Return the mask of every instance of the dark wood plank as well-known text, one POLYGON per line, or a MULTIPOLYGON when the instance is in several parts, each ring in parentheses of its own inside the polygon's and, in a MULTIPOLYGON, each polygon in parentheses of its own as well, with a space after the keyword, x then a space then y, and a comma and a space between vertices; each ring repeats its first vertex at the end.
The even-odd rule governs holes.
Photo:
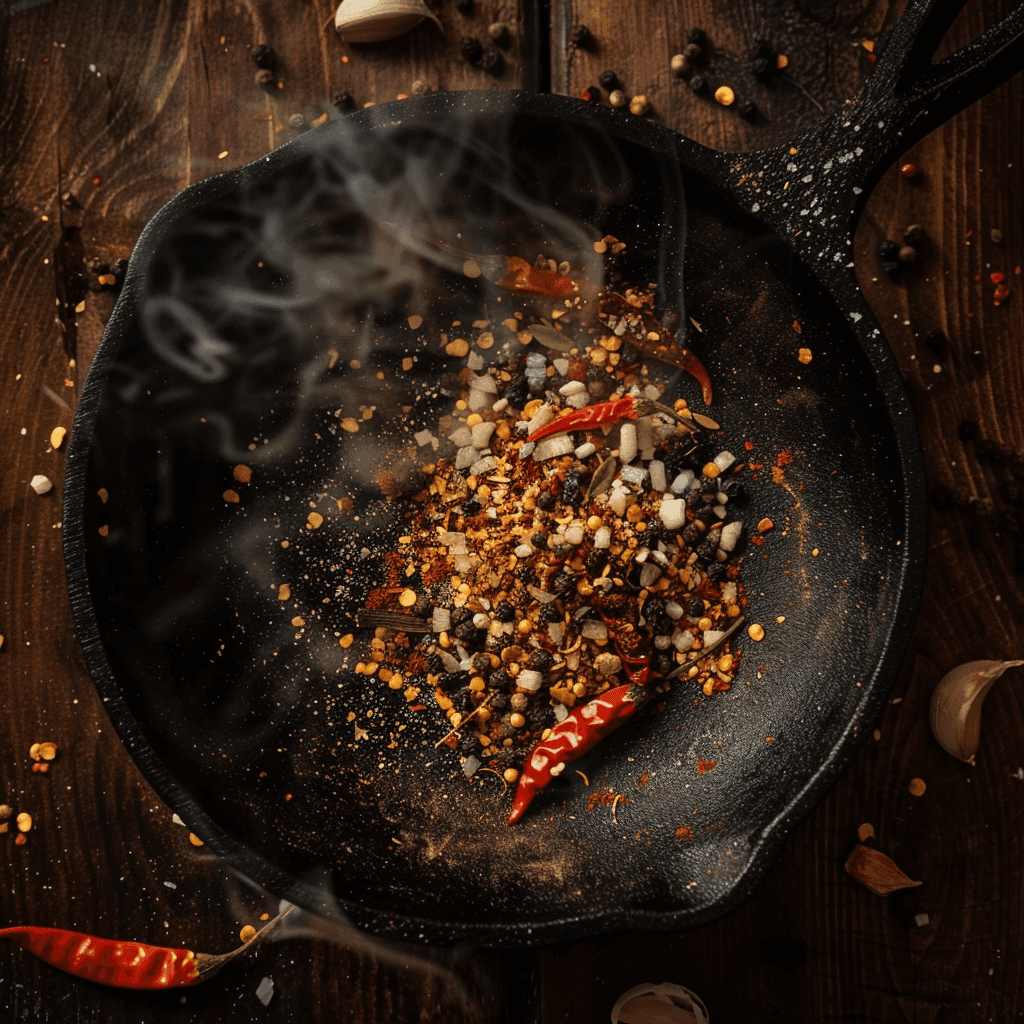
MULTIPOLYGON (((857 89, 872 66, 862 40, 882 41, 903 5, 882 0, 586 3, 551 2, 550 57, 533 47, 545 4, 479 0, 468 15, 439 2, 445 35, 428 23, 380 47, 344 45, 333 35, 331 4, 165 0, 140 6, 105 0, 9 1, 0 15, 0 58, 6 101, 0 109, 0 287, 5 318, 0 353, 6 487, 0 509, 0 692, 3 801, 34 816, 26 844, 0 834, 0 922, 60 925, 217 952, 233 946, 240 928, 276 906, 188 841, 115 738, 76 646, 62 576, 59 487, 66 448, 51 450, 50 430, 70 424, 76 398, 115 296, 88 266, 125 258, 150 215, 187 183, 256 158, 304 130, 346 90, 359 106, 409 93, 417 80, 434 89, 535 87, 550 63, 553 90, 576 95, 611 67, 629 94, 647 94, 653 116, 717 148, 757 148, 813 123, 857 89), (753 123, 689 89, 667 63, 696 25, 708 32, 708 85, 727 84, 759 108, 753 123), (489 74, 463 60, 460 45, 498 20, 511 27, 501 74, 489 74), (748 53, 759 36, 790 57, 785 74, 764 85, 751 72, 748 53), (274 46, 278 75, 269 91, 256 86, 250 48, 261 41, 274 46), (48 773, 33 772, 29 746, 48 738, 61 748, 48 773), (54 492, 38 497, 27 484, 39 472, 55 481, 54 492), (593 43, 574 48, 569 36, 581 21, 591 29, 593 43), (76 313, 80 272, 88 288, 76 313)), ((1019 125, 1024 89, 1020 76, 909 152, 923 173, 913 180, 890 170, 873 195, 855 243, 861 282, 909 383, 924 443, 930 486, 947 488, 930 515, 929 570, 921 614, 892 703, 849 773, 790 838, 783 856, 751 900, 719 921, 684 934, 632 935, 581 943, 539 956, 542 1008, 530 1014, 529 958, 387 947, 347 930, 321 930, 269 944, 251 961, 184 995, 119 993, 74 981, 7 945, 0 947, 1 1006, 11 1021, 286 1021, 328 1012, 342 1020, 498 1024, 510 999, 516 1014, 545 1022, 605 1020, 617 994, 638 981, 675 980, 696 989, 719 1021, 964 1022, 1014 1019, 1023 1012, 1020 878, 1024 704, 1018 679, 1008 675, 987 700, 979 764, 972 769, 942 754, 926 728, 927 698, 941 674, 961 660, 1019 655, 1024 607, 1020 577, 1024 311, 1019 296, 1024 249, 1018 200, 1024 181, 1019 125), (901 896, 875 897, 848 879, 841 867, 862 821, 874 824, 878 844, 924 885, 901 896), (894 283, 878 268, 877 245, 917 222, 926 235, 917 264, 894 283), (1005 272, 1014 290, 1007 303, 993 306, 991 272, 1005 272), (265 1010, 254 993, 264 975, 275 980, 275 997, 265 1010), (956 428, 964 418, 978 423, 978 439, 964 442, 956 428), (929 784, 920 798, 907 792, 913 776, 929 784), (924 339, 937 328, 949 338, 944 348, 924 339)), ((962 43, 1011 7, 1009 0, 977 0, 956 24, 947 47, 962 43)))

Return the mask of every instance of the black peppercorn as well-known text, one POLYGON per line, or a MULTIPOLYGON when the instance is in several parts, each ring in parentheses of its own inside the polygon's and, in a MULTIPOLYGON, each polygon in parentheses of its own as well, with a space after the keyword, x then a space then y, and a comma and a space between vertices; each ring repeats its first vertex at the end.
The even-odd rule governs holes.
POLYGON ((768 57, 754 57, 750 63, 750 72, 757 78, 761 80, 765 80, 770 77, 772 69, 771 63, 768 57))
POLYGON ((703 601, 699 598, 692 598, 688 607, 688 614, 693 617, 701 617, 704 613, 704 606, 703 601))
POLYGON ((476 64, 481 58, 484 52, 482 44, 476 39, 469 37, 465 37, 460 44, 460 53, 463 59, 472 64, 476 64))
POLYGON ((690 30, 688 37, 689 43, 700 46, 703 46, 706 42, 706 32, 701 28, 695 27, 690 30))
POLYGON ((902 264, 897 260, 882 261, 881 268, 891 279, 896 280, 900 275, 902 264))
POLYGON ((899 248, 896 242, 886 238, 879 246, 878 251, 878 258, 884 262, 887 261, 893 261, 898 258, 899 248))
POLYGON ((739 114, 743 119, 751 122, 754 121, 757 115, 757 107, 753 101, 748 100, 740 104, 737 110, 739 114))
POLYGON ((922 225, 916 223, 908 226, 904 233, 903 239, 905 244, 914 247, 919 247, 924 238, 924 230, 922 225))
POLYGON ((703 49, 698 43, 688 43, 683 49, 682 54, 686 59, 692 63, 696 63, 701 61, 703 57, 703 49))
POLYGON ((601 72, 598 78, 598 82, 602 88, 609 92, 620 87, 620 81, 615 71, 609 69, 601 72))
POLYGON ((772 49, 770 43, 765 38, 757 38, 754 43, 753 54, 754 58, 766 58, 772 56, 772 49))
POLYGON ((476 62, 477 66, 482 70, 490 74, 499 74, 503 68, 504 64, 504 60, 501 54, 498 50, 491 48, 487 48, 476 62))
POLYGON ((961 440, 965 442, 971 442, 977 439, 980 433, 980 429, 976 421, 965 419, 958 424, 957 433, 961 440))
POLYGON ((515 609, 509 601, 503 599, 494 609, 494 617, 498 622, 505 623, 512 622, 515 617, 515 609))
POLYGON ((474 4, 473 0, 456 0, 455 7, 458 12, 463 15, 468 16, 472 14, 474 9, 474 4))
POLYGON ((251 50, 251 56, 253 61, 258 68, 265 69, 273 69, 276 62, 276 57, 272 48, 266 44, 260 44, 251 50))
POLYGON ((258 70, 255 74, 254 81, 257 87, 264 88, 269 88, 275 83, 276 77, 272 71, 266 68, 258 70))
POLYGON ((349 92, 345 91, 335 95, 332 101, 333 105, 342 112, 348 112, 355 109, 355 100, 349 92))
POLYGON ((544 511, 550 511, 554 509, 557 503, 555 496, 546 490, 538 496, 536 500, 537 507, 544 511))
POLYGON ((580 24, 573 31, 570 40, 573 46, 579 48, 587 46, 591 41, 591 33, 589 29, 586 25, 580 24))
POLYGON ((705 90, 707 85, 705 77, 699 73, 693 73, 688 81, 689 88, 695 93, 701 93, 705 90))
POLYGON ((711 581, 716 581, 724 577, 726 572, 726 567, 725 563, 721 563, 716 561, 709 566, 706 571, 707 576, 711 581))

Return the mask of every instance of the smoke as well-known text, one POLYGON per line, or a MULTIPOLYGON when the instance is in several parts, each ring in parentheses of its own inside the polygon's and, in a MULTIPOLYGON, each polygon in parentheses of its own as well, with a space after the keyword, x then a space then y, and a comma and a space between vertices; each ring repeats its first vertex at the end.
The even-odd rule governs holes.
MULTIPOLYGON (((362 725, 390 720, 396 712, 388 689, 356 676, 355 614, 384 578, 409 496, 422 486, 422 469, 446 443, 440 427, 464 394, 466 375, 522 360, 525 347, 503 323, 516 315, 552 324, 552 296, 514 293, 498 284, 510 258, 566 264, 582 289, 596 290, 606 267, 594 244, 610 233, 630 240, 629 263, 636 282, 660 282, 672 305, 680 292, 679 252, 685 219, 680 183, 657 160, 639 169, 627 148, 597 129, 508 112, 452 116, 435 103, 410 116, 374 110, 320 128, 263 161, 195 187, 167 210, 144 240, 126 280, 120 345, 109 371, 91 459, 92 488, 110 493, 101 515, 108 532, 93 561, 101 628, 127 701, 170 774, 222 825, 255 851, 297 873, 324 867, 337 879, 360 869, 365 844, 341 842, 350 830, 373 829, 383 797, 361 783, 389 764, 398 780, 426 772, 437 736, 404 731, 401 745, 362 725), (492 332, 494 345, 460 348, 456 341, 492 332), (650 215, 652 193, 667 196, 660 219, 650 215), (442 447, 424 446, 417 437, 431 431, 442 447)), ((580 317, 564 317, 567 336, 581 327, 580 317)))

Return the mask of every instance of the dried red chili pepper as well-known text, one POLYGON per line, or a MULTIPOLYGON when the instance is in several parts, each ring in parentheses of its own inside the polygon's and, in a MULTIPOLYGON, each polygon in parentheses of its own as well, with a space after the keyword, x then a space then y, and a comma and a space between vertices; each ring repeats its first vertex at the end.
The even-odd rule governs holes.
POLYGON ((645 416, 661 413, 672 417, 688 426, 685 420, 668 407, 652 401, 631 395, 590 405, 564 413, 551 422, 540 427, 528 436, 528 441, 536 441, 553 434, 573 430, 591 430, 606 425, 613 425, 627 419, 633 420, 645 416))
POLYGON ((0 938, 9 938, 45 962, 78 978, 109 986, 140 990, 154 990, 194 985, 209 978, 228 962, 245 951, 275 926, 292 908, 288 907, 240 947, 226 954, 197 954, 189 949, 157 946, 143 943, 106 939, 75 931, 57 928, 24 926, 0 929, 0 938))
POLYGON ((643 688, 630 683, 609 690, 576 709, 551 729, 547 738, 536 745, 527 761, 519 781, 509 819, 510 825, 521 817, 539 790, 543 788, 563 769, 565 764, 580 757, 613 731, 637 710, 651 695, 643 688))

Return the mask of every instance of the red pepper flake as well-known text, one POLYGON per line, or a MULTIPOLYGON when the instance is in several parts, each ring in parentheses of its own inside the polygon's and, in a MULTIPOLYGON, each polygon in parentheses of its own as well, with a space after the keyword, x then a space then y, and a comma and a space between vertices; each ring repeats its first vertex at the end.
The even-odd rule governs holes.
POLYGON ((97 176, 92 179, 92 185, 95 186, 99 186, 101 183, 101 178, 97 176))
POLYGON ((410 705, 410 710, 413 711, 425 710, 426 705, 420 703, 416 704, 410 705))
POLYGON ((684 842, 688 842, 692 840, 694 835, 693 830, 685 826, 675 829, 675 837, 684 842))
POLYGON ((999 305, 1009 297, 1011 289, 1004 283, 1000 283, 996 288, 994 294, 994 304, 999 305))
POLYGON ((698 759, 697 764, 697 773, 703 775, 710 771, 718 764, 718 760, 698 759))
POLYGON ((639 779, 639 785, 643 786, 647 784, 650 778, 649 773, 643 772, 639 779))
POLYGON ((793 459, 790 449, 784 449, 777 457, 777 466, 782 467, 792 463, 793 459))
POLYGON ((990 279, 993 283, 998 284, 1005 279, 1005 275, 1001 272, 994 272, 990 274, 990 279))
POLYGON ((797 333, 802 333, 802 328, 798 321, 795 318, 792 325, 793 330, 797 333))
POLYGON ((913 178, 919 173, 919 169, 916 164, 909 162, 902 165, 900 170, 903 175, 908 178, 913 178))
POLYGON ((628 798, 621 794, 617 794, 611 791, 591 793, 588 797, 588 810, 593 810, 596 806, 610 805, 616 802, 623 804, 627 804, 630 802, 628 798))
POLYGON ((744 442, 744 449, 749 452, 753 449, 753 443, 748 440, 744 442))

